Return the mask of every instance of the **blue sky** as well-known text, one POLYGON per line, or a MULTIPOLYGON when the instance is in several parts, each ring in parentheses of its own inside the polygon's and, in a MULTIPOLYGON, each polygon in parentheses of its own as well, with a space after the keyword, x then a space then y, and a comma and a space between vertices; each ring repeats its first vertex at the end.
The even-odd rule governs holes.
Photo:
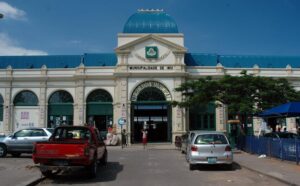
POLYGON ((155 8, 163 9, 174 18, 177 23, 180 32, 185 35, 185 45, 189 52, 202 53, 217 53, 223 55, 259 55, 300 56, 300 0, 8 0, 0 1, 0 12, 5 14, 5 18, 0 20, 0 55, 43 55, 70 54, 97 53, 112 53, 117 44, 117 33, 121 33, 127 19, 140 8, 155 8))

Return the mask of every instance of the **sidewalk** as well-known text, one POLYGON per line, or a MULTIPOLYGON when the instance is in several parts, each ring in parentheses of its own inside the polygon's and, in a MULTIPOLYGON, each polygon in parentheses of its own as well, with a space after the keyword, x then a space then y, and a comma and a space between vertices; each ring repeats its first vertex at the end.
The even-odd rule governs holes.
POLYGON ((242 153, 234 154, 234 161, 240 165, 240 166, 245 168, 276 179, 282 182, 286 183, 290 185, 300 185, 300 166, 293 162, 282 161, 278 159, 266 157, 267 158, 259 158, 258 159, 259 155, 255 155, 249 154, 245 152, 240 152, 242 153))

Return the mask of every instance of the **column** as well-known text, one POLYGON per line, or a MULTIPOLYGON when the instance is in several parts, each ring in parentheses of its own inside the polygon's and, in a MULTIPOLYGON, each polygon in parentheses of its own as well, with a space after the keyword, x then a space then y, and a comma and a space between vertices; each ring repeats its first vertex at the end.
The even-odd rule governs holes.
POLYGON ((76 83, 75 93, 74 108, 74 125, 84 125, 85 122, 84 117, 84 98, 84 80, 77 80, 76 83))
POLYGON ((39 102, 39 111, 40 115, 39 120, 38 127, 48 127, 47 124, 47 93, 46 89, 47 83, 45 82, 41 82, 40 85, 41 85, 40 89, 39 102))

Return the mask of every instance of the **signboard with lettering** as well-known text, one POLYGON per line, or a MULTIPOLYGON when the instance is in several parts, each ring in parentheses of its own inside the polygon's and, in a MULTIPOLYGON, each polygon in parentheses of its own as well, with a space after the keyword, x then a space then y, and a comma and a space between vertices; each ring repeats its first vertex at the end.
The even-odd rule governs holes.
POLYGON ((15 111, 14 118, 14 130, 18 130, 31 127, 38 127, 39 113, 39 108, 27 107, 24 107, 20 108, 14 108, 14 113, 15 111))

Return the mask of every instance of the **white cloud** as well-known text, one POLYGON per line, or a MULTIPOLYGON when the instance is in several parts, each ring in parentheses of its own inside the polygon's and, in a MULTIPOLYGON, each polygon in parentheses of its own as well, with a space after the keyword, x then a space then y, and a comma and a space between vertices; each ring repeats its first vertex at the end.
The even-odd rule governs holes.
POLYGON ((47 55, 47 52, 46 52, 39 50, 33 50, 24 48, 18 45, 18 43, 10 38, 7 34, 3 33, 0 33, 0 56, 9 55, 14 55, 12 56, 21 55, 47 55))
POLYGON ((22 20, 26 20, 26 15, 25 11, 18 9, 12 6, 5 2, 0 2, 0 14, 1 12, 4 16, 4 19, 9 19, 22 20))

